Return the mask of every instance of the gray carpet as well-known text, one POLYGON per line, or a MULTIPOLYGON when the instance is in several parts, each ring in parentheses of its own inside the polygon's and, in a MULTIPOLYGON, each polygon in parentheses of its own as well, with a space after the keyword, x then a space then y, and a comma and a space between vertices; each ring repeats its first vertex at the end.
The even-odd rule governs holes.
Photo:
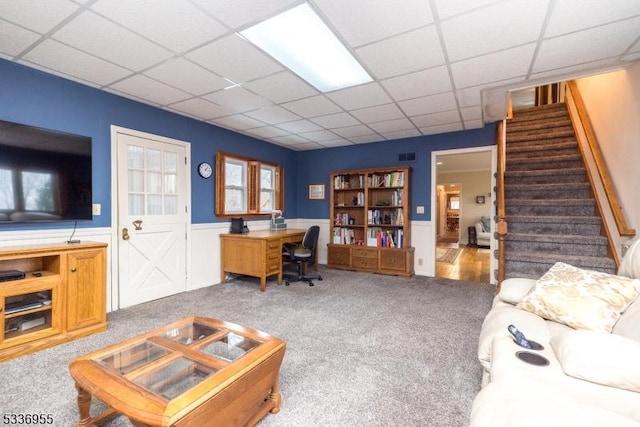
MULTIPOLYGON (((78 356, 193 314, 218 318, 259 329, 279 337, 288 343, 280 377, 280 386, 283 399, 280 414, 269 414, 260 422, 259 426, 467 426, 472 399, 480 388, 481 369, 476 357, 477 340, 482 320, 489 309, 494 290, 492 285, 421 277, 407 279, 319 268, 325 280, 312 287, 299 283, 279 287, 271 280, 265 293, 260 293, 255 279, 236 279, 229 283, 185 293, 111 313, 108 317, 109 331, 0 364, 3 391, 0 395, 0 408, 3 413, 52 413, 55 426, 74 426, 77 419, 76 393, 68 371, 68 363, 78 356)), ((130 426, 126 419, 120 417, 108 422, 108 426, 130 426)))

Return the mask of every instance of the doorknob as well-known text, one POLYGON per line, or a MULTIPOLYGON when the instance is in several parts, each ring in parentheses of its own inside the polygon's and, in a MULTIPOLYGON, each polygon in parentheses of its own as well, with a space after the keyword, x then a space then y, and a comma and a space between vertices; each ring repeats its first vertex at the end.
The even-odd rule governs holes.
POLYGON ((127 228, 123 228, 122 233, 122 239, 125 240, 129 240, 130 237, 128 233, 128 229, 127 228))
POLYGON ((135 230, 142 230, 142 220, 136 220, 132 222, 135 228, 135 230))

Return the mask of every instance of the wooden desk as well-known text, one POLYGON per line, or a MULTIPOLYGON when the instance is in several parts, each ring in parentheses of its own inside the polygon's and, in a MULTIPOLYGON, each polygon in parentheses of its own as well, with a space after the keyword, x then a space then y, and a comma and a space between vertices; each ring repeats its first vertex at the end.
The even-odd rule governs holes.
POLYGON ((266 278, 273 275, 278 274, 277 284, 281 286, 283 277, 282 264, 282 244, 287 243, 297 243, 303 240, 306 229, 286 229, 277 231, 266 230, 253 231, 245 234, 221 234, 221 282, 225 283, 227 273, 242 274, 260 278, 260 289, 263 293, 266 289, 266 278))

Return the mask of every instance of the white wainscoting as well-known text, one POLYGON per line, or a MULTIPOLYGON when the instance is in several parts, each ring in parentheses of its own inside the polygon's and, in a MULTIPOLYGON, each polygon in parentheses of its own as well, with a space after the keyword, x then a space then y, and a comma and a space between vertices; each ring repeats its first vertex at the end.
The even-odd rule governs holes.
POLYGON ((412 244, 415 249, 414 258, 414 267, 416 275, 435 277, 435 229, 432 221, 411 221, 411 238, 412 244))
MULTIPOLYGON (((193 290, 221 283, 220 262, 220 233, 228 233, 230 222, 225 222, 202 224, 192 224, 191 233, 191 256, 187 263, 188 289, 193 290)), ((107 253, 107 312, 118 310, 118 272, 117 263, 111 261, 117 259, 117 250, 112 240, 117 237, 111 228, 79 228, 72 237, 76 239, 103 242, 108 244, 107 253)), ((433 276, 435 272, 435 249, 429 246, 434 239, 432 221, 411 221, 412 242, 415 249, 415 271, 416 275, 433 276)), ((69 241, 72 229, 45 229, 43 230, 21 230, 0 232, 0 247, 6 247, 37 244, 58 244, 69 241)), ((286 219, 287 228, 307 228, 313 225, 320 225, 320 235, 318 245, 318 264, 327 264, 327 245, 329 241, 329 219, 286 219)), ((269 221, 252 221, 248 223, 251 230, 269 229, 269 221)))

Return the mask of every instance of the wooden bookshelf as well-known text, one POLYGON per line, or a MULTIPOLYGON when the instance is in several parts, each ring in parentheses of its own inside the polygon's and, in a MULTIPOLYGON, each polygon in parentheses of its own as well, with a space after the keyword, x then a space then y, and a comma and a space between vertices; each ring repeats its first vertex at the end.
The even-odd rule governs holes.
POLYGON ((330 240, 328 247, 328 267, 332 268, 404 276, 414 275, 414 249, 411 245, 410 226, 410 214, 411 210, 410 197, 411 169, 407 167, 392 167, 335 171, 330 174, 330 211, 331 215, 330 240))

